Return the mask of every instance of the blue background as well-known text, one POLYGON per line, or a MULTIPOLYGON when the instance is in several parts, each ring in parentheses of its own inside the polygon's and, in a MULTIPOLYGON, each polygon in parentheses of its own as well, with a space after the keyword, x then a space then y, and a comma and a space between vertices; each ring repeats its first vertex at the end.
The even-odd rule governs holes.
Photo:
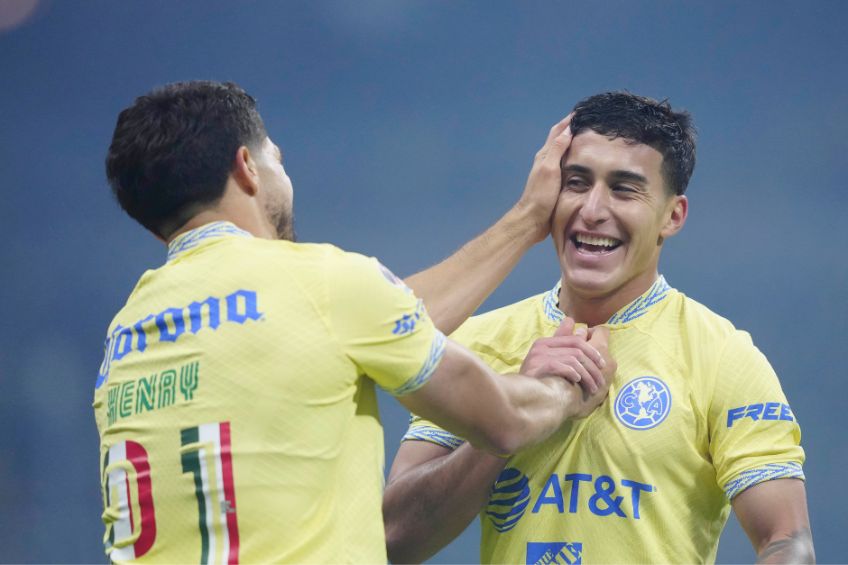
MULTIPOLYGON (((30 18, 17 26, 1 25, 20 1, 1 0, 0 11, 0 163, 4 184, 0 211, 3 323, 0 327, 0 561, 102 561, 97 436, 90 405, 106 327, 144 269, 163 263, 165 248, 124 215, 113 202, 104 180, 103 161, 118 112, 153 86, 185 79, 235 80, 258 98, 269 133, 283 149, 296 192, 297 228, 302 241, 325 241, 377 256, 402 276, 437 262, 499 217, 520 194, 533 156, 550 128, 579 98, 614 88, 665 99, 692 112, 700 132, 698 163, 689 191, 691 215, 682 234, 669 241, 660 267, 669 282, 750 332, 776 368, 804 431, 810 512, 819 561, 845 561, 845 471, 846 467, 844 357, 848 332, 845 169, 848 87, 845 2, 631 2, 468 2, 375 0, 342 2, 40 1, 30 18)), ((535 248, 485 306, 486 310, 550 288, 559 271, 549 240, 535 248)), ((721 541, 720 562, 753 561, 753 551, 739 527, 731 522, 721 541)), ((382 397, 388 464, 407 423, 405 413, 390 398, 382 397)), ((433 561, 472 562, 477 559, 476 525, 433 561)))

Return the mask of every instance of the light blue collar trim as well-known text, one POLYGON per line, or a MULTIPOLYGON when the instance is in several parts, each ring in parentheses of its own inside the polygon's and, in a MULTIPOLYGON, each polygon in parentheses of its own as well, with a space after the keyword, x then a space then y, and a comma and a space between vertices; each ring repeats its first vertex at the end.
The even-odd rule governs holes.
MULTIPOLYGON (((653 306, 665 299, 672 289, 661 274, 650 288, 641 296, 621 309, 608 320, 607 324, 623 324, 641 317, 653 306)), ((559 295, 562 281, 558 281, 554 288, 543 295, 543 308, 547 318, 557 324, 561 323, 565 315, 558 307, 559 295)))
POLYGON ((217 221, 202 226, 184 233, 180 235, 169 243, 167 259, 169 262, 182 253, 197 246, 206 239, 228 235, 232 235, 246 237, 254 237, 250 233, 237 227, 233 223, 225 221, 217 221))

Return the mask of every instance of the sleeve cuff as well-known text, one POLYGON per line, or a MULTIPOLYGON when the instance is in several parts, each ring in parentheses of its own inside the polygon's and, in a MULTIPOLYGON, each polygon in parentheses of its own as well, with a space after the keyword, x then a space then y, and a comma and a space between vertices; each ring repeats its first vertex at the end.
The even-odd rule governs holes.
POLYGON ((399 387, 388 392, 394 396, 402 396, 413 392, 419 389, 427 383, 434 373, 436 368, 444 355, 446 339, 444 335, 436 328, 435 333, 427 358, 418 373, 399 387))
POLYGON ((727 498, 731 500, 746 489, 763 482, 771 480, 787 478, 794 478, 805 480, 805 476, 801 464, 797 462, 788 462, 784 463, 776 463, 768 464, 741 472, 734 478, 726 483, 724 489, 727 498))
POLYGON ((426 441, 453 450, 457 449, 464 443, 463 439, 443 429, 429 426, 411 426, 403 437, 401 441, 414 440, 426 441))

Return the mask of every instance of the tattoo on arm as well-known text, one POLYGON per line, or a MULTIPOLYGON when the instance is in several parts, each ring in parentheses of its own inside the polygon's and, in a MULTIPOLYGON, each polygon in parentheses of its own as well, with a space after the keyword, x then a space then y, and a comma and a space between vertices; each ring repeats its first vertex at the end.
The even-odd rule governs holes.
POLYGON ((815 559, 811 531, 809 528, 802 528, 789 535, 789 537, 771 542, 759 553, 757 563, 814 563, 815 559))

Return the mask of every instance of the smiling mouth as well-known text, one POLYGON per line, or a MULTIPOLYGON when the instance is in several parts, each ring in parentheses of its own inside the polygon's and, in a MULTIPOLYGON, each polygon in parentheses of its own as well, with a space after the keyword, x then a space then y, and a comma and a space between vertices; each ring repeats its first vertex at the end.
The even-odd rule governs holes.
POLYGON ((614 238, 588 235, 579 233, 571 236, 571 240, 579 251, 596 254, 603 254, 611 252, 621 245, 622 241, 614 238))

